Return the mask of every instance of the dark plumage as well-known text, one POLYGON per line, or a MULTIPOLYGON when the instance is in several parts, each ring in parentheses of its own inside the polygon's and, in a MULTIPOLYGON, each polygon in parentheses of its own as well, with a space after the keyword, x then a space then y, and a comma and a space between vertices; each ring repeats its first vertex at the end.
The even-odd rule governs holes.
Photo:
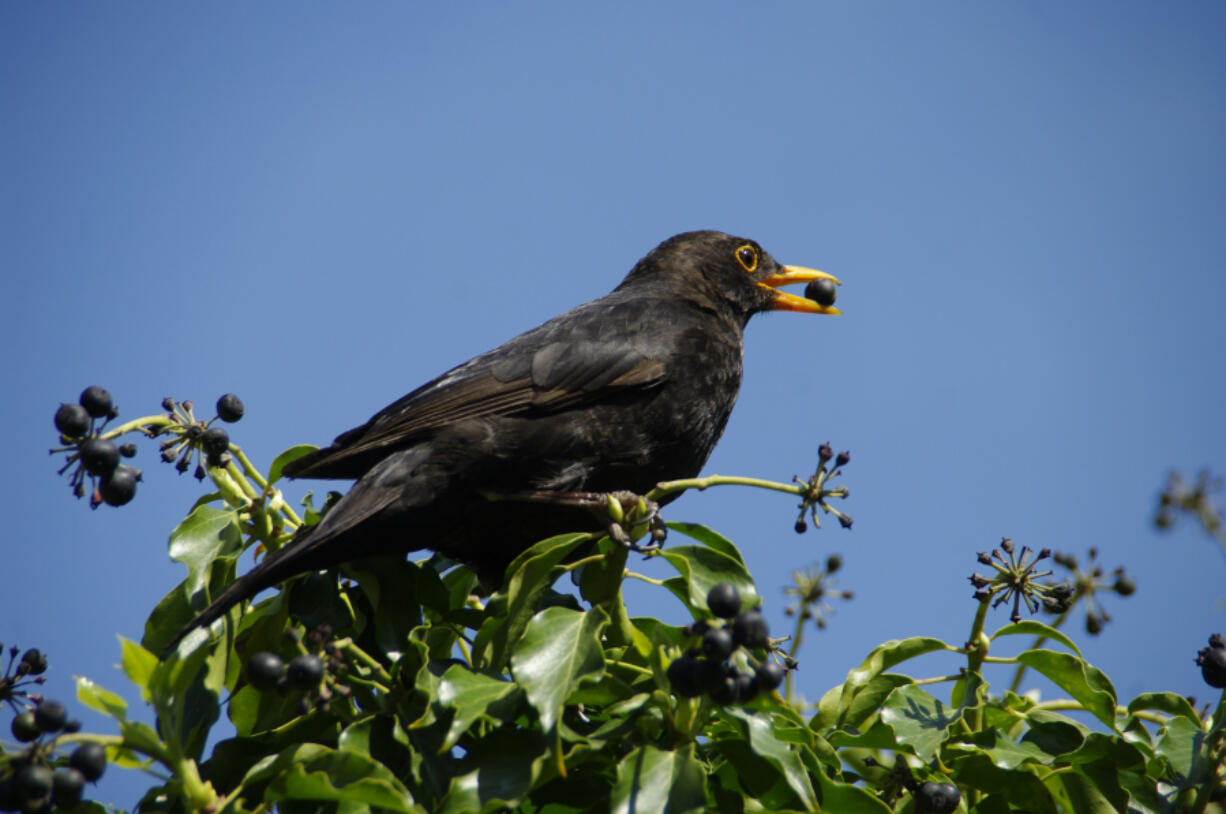
POLYGON ((833 278, 819 271, 779 265, 754 242, 710 230, 677 235, 663 242, 639 262, 612 293, 571 310, 451 370, 386 407, 363 425, 340 435, 332 444, 295 461, 283 471, 291 477, 358 479, 322 521, 231 585, 183 631, 211 623, 236 603, 291 576, 364 557, 430 548, 472 565, 487 582, 499 583, 506 565, 533 542, 561 532, 595 528, 592 514, 572 506, 487 498, 533 490, 646 493, 659 481, 698 475, 729 418, 741 382, 743 330, 752 314, 769 309, 839 314, 836 309, 775 290, 778 285, 833 278))

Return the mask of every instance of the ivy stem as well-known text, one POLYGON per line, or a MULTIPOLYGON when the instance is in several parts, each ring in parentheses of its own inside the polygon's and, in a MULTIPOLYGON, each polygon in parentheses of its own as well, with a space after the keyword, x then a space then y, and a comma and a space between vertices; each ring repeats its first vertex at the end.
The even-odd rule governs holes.
MULTIPOLYGON (((983 631, 992 596, 990 594, 980 601, 973 622, 967 645, 966 691, 963 702, 969 705, 965 720, 973 735, 978 733, 982 727, 982 710, 977 697, 977 689, 982 680, 980 671, 989 649, 990 641, 983 631)), ((972 810, 978 801, 978 790, 968 787, 966 797, 967 809, 972 810)))
POLYGON ((736 476, 725 476, 716 474, 704 477, 661 482, 645 496, 649 500, 656 500, 692 489, 702 491, 712 486, 727 485, 749 486, 788 493, 793 495, 802 496, 808 491, 808 484, 791 484, 762 479, 736 476))
MULTIPOLYGON (((807 606, 802 606, 796 614, 797 619, 796 626, 788 652, 788 657, 794 659, 802 642, 804 625, 806 618, 805 610, 807 606)), ((784 695, 790 705, 793 700, 793 670, 787 670, 785 674, 784 695)))
MULTIPOLYGON (((1061 627, 1075 608, 1078 602, 1084 594, 1084 588, 1078 579, 1074 594, 1065 610, 1061 612, 1049 626, 1056 629, 1061 627)), ((1028 668, 1027 664, 1019 663, 1009 687, 1010 692, 1019 693, 1022 680, 1028 668)), ((1048 637, 1041 635, 1036 637, 1030 646, 1031 650, 1038 649, 1047 641, 1048 637)))
POLYGON ((366 653, 354 643, 352 639, 347 637, 334 642, 335 646, 339 648, 347 654, 363 664, 371 670, 379 680, 390 686, 394 680, 381 663, 366 653))

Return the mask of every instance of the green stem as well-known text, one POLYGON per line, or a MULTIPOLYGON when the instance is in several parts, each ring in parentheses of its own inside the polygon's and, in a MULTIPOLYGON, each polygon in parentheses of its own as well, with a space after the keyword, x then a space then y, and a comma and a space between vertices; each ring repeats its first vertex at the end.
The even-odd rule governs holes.
POLYGON ((649 584, 659 587, 663 587, 666 583, 662 580, 655 579, 639 573, 627 570, 624 575, 626 578, 634 578, 649 584))
MULTIPOLYGON (((803 631, 806 618, 805 610, 806 606, 802 606, 796 614, 797 618, 796 626, 788 653, 789 658, 795 658, 803 639, 803 631)), ((791 704, 793 700, 793 669, 785 671, 784 696, 787 702, 791 704)))
POLYGON ((334 644, 348 655, 368 667, 379 680, 389 686, 393 683, 393 679, 380 662, 372 657, 355 644, 351 638, 345 638, 336 641, 334 644))
POLYGON ((656 500, 686 491, 690 489, 704 490, 712 486, 727 485, 749 486, 788 493, 802 497, 808 490, 808 484, 791 484, 755 478, 733 476, 712 475, 704 477, 661 482, 644 497, 650 500, 656 500))
MULTIPOLYGON (((979 602, 968 641, 966 680, 966 697, 963 701, 970 706, 964 719, 973 734, 977 734, 982 729, 982 708, 975 697, 978 684, 982 682, 981 667, 986 657, 990 643, 988 638, 984 633, 984 628, 991 601, 990 595, 979 602)), ((972 810, 978 801, 978 791, 973 788, 967 788, 967 809, 972 810)))

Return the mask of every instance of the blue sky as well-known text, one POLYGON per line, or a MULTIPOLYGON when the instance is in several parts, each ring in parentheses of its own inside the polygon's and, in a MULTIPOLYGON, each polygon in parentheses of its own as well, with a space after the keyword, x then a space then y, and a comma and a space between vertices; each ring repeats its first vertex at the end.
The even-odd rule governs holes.
MULTIPOLYGON (((638 258, 673 232, 712 227, 755 238, 779 259, 839 275, 841 318, 765 314, 749 326, 741 401, 706 471, 785 479, 810 471, 822 440, 853 452, 845 477, 856 528, 794 534, 792 500, 741 490, 686 496, 666 517, 708 523, 739 543, 764 594, 777 635, 787 628, 780 591, 793 570, 842 552, 841 585, 857 592, 823 633, 809 635, 797 685, 814 700, 882 640, 918 634, 963 641, 974 610, 966 577, 1001 536, 1079 554, 1096 544, 1106 565, 1125 564, 1140 586, 1132 599, 1107 598, 1114 621, 1098 639, 1077 638, 1125 697, 1158 688, 1208 697, 1192 660, 1210 632, 1223 630, 1223 553, 1189 525, 1162 536, 1149 525, 1157 494, 1170 468, 1226 470, 1223 297, 1226 293, 1226 53, 1219 47, 1226 11, 1219 3, 687 3, 658 4, 238 4, 4 4, 0 11, 0 234, 7 287, 0 309, 9 465, 0 474, 6 526, 0 640, 50 653, 49 694, 69 698, 74 673, 123 691, 115 634, 139 638, 147 611, 183 574, 166 556, 166 536, 200 491, 159 462, 151 443, 135 459, 147 475, 134 504, 90 512, 55 475, 53 409, 95 382, 112 391, 125 419, 156 412, 165 395, 206 404, 233 390, 249 410, 230 435, 261 465, 294 443, 322 443, 443 370, 615 285, 638 258)), ((683 610, 661 592, 640 592, 630 611, 682 623, 683 610)), ((130 808, 143 781, 111 772, 101 797, 130 808)), ((957 663, 933 659, 915 672, 942 675, 957 663)), ((658 560, 641 568, 663 578, 668 565, 658 560)))

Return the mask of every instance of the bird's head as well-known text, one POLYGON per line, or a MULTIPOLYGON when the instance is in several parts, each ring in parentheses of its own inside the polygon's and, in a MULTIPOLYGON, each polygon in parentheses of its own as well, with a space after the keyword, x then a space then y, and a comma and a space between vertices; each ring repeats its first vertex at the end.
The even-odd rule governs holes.
POLYGON ((662 280, 681 287, 687 298, 729 305, 744 320, 761 311, 777 310, 836 315, 842 313, 834 306, 834 287, 841 284, 833 275, 805 267, 781 265, 755 241, 715 231, 696 231, 676 235, 664 241, 638 263, 622 285, 643 283, 649 279, 662 280), (779 290, 782 285, 807 283, 805 298, 779 290))

